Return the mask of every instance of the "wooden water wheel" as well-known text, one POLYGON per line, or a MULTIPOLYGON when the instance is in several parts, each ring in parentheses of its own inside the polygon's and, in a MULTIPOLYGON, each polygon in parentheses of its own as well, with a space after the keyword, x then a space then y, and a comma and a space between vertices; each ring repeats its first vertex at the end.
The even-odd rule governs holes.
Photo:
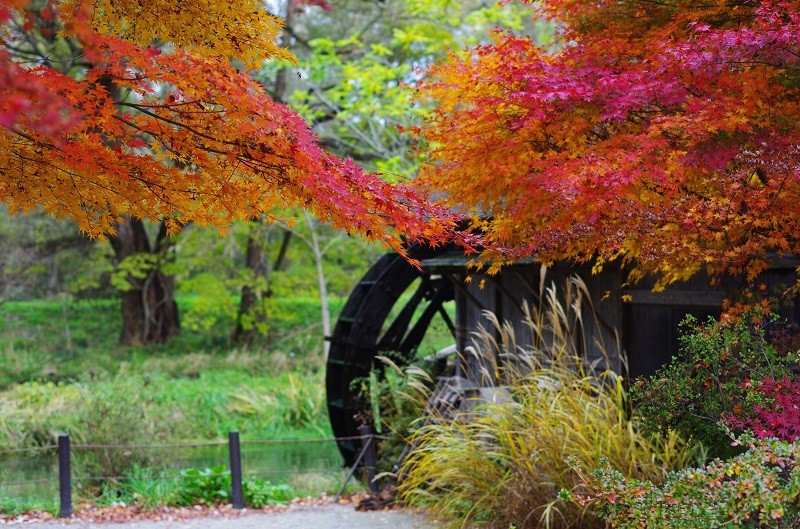
MULTIPOLYGON (((453 285, 446 277, 433 275, 424 269, 420 270, 396 253, 387 253, 373 265, 356 286, 344 306, 331 336, 326 376, 327 402, 330 420, 334 434, 337 438, 358 436, 360 423, 355 417, 365 412, 365 404, 359 396, 358 381, 368 377, 372 370, 382 368, 376 357, 388 353, 401 364, 409 362, 420 346, 434 318, 441 318, 455 339, 455 327, 443 304, 454 299, 453 285)), ((361 448, 360 440, 344 440, 339 442, 339 448, 348 466, 353 464, 361 448)), ((408 250, 410 257, 419 260, 430 258, 445 252, 447 248, 434 249, 421 245, 412 245, 408 250)))

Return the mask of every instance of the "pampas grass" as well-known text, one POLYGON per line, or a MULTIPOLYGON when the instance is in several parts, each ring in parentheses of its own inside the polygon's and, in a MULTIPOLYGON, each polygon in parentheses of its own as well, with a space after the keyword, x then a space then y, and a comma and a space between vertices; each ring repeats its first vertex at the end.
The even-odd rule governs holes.
MULTIPOLYGON (((627 477, 662 483, 668 471, 683 468, 703 460, 701 449, 671 432, 662 437, 646 434, 638 420, 629 413, 623 378, 615 372, 601 370, 603 365, 613 365, 610 358, 591 366, 584 360, 581 341, 584 309, 589 302, 585 287, 579 278, 569 279, 562 292, 542 281, 539 308, 526 310, 526 324, 532 335, 528 346, 519 345, 511 327, 486 314, 493 328, 480 329, 475 336, 476 352, 490 359, 515 357, 516 362, 484 363, 505 386, 510 396, 507 402, 482 403, 469 414, 463 413, 450 420, 425 420, 411 437, 413 448, 401 472, 405 477, 400 486, 401 499, 411 505, 424 507, 449 527, 465 527, 473 524, 496 529, 567 528, 595 529, 605 525, 589 508, 558 496, 562 489, 581 494, 581 480, 574 468, 595 468, 602 456, 627 477)), ((605 353, 605 344, 595 344, 595 349, 605 353)))

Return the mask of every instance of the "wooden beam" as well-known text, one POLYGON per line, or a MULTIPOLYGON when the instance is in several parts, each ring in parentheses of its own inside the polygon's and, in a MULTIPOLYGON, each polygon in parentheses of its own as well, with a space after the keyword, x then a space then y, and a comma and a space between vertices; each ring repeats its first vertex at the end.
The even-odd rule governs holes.
POLYGON ((630 296, 630 299, 623 297, 624 303, 639 304, 672 305, 704 306, 715 307, 721 306, 726 296, 725 292, 717 290, 667 290, 660 292, 654 292, 650 290, 624 290, 622 296, 630 296))

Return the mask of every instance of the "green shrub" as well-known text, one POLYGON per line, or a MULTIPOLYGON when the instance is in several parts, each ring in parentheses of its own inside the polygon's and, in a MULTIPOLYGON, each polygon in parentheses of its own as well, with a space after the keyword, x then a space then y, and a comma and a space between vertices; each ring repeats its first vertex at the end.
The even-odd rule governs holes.
MULTIPOLYGON (((182 482, 181 487, 176 496, 185 504, 203 503, 207 505, 211 505, 230 501, 231 487, 231 475, 223 464, 209 468, 203 469, 186 469, 181 472, 182 482)), ((274 485, 269 482, 249 479, 243 479, 242 487, 245 504, 251 507, 258 508, 288 501, 296 496, 291 487, 285 484, 274 485)))
MULTIPOLYGON (((195 468, 183 469, 177 476, 168 471, 161 472, 146 468, 135 467, 119 480, 103 482, 98 491, 81 494, 82 498, 89 500, 98 505, 107 505, 121 502, 148 510, 167 505, 176 506, 194 505, 199 503, 211 506, 230 502, 231 486, 231 476, 224 464, 209 468, 199 469, 195 468)), ((296 496, 294 489, 286 484, 274 485, 268 482, 249 479, 243 479, 242 486, 245 504, 250 507, 259 508, 288 501, 296 496)))
POLYGON ((226 501, 230 498, 231 484, 230 473, 223 464, 203 469, 185 469, 181 471, 182 485, 178 494, 187 504, 202 503, 209 505, 226 501))
POLYGON ((666 482, 659 486, 647 481, 627 478, 621 473, 613 469, 607 460, 584 481, 585 491, 583 498, 574 498, 602 514, 613 529, 795 529, 800 526, 800 442, 788 443, 771 439, 754 441, 750 439, 749 450, 727 461, 717 460, 700 469, 687 469, 669 474, 666 482))
POLYGON ((766 378, 779 379, 789 374, 789 365, 796 360, 796 355, 782 353, 766 339, 764 325, 751 323, 760 320, 761 314, 750 313, 735 321, 718 322, 711 320, 702 325, 690 316, 682 325, 681 348, 679 355, 649 378, 638 380, 632 389, 632 401, 645 424, 652 432, 671 428, 700 441, 706 446, 712 456, 728 457, 738 452, 737 448, 731 446, 732 440, 722 422, 723 418, 731 416, 749 416, 763 399, 756 384, 741 384, 747 379, 758 381, 766 378))
POLYGON ((296 496, 294 491, 288 484, 282 484, 274 485, 269 482, 243 479, 243 490, 244 500, 247 505, 256 508, 262 508, 268 505, 273 505, 291 500, 296 496))
MULTIPOLYGON (((84 432, 82 442, 96 447, 76 450, 76 466, 80 474, 108 478, 122 476, 136 467, 159 468, 164 465, 167 456, 164 452, 137 445, 148 445, 159 442, 165 435, 158 429, 164 424, 154 420, 151 411, 151 403, 134 378, 119 377, 114 381, 115 391, 87 392, 78 413, 78 422, 84 432)), ((98 483, 105 480, 99 479, 93 482, 98 483)))

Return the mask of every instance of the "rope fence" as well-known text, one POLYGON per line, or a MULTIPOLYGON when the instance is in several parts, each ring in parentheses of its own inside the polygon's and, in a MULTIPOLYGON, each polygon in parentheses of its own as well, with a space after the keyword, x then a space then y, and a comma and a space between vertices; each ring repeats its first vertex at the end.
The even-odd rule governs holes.
MULTIPOLYGON (((197 448, 213 446, 227 446, 229 441, 218 441, 142 444, 99 444, 93 443, 85 444, 79 443, 70 445, 72 449, 126 449, 133 450, 137 449, 170 448, 197 448)), ((301 444, 314 444, 318 443, 363 440, 364 436, 331 437, 308 439, 257 439, 241 440, 242 445, 301 444)), ((33 452, 40 452, 58 449, 58 444, 47 445, 14 449, 0 450, 0 456, 33 452)), ((387 436, 373 435, 376 440, 385 440, 387 436)))
POLYGON ((133 444, 76 444, 72 445, 72 449, 126 449, 126 450, 162 448, 194 448, 214 446, 222 446, 228 443, 225 441, 210 441, 206 442, 178 443, 133 444))
POLYGON ((1 487, 11 487, 35 484, 59 483, 60 511, 59 518, 70 518, 72 511, 72 483, 108 481, 124 481, 144 479, 153 480, 175 480, 220 477, 231 477, 231 502, 234 509, 244 509, 242 482, 244 477, 317 473, 339 473, 342 469, 323 468, 268 470, 242 472, 241 444, 262 445, 296 444, 351 441, 361 441, 362 449, 359 455, 336 496, 336 502, 360 465, 367 473, 367 483, 373 492, 377 491, 377 484, 373 482, 376 474, 376 457, 374 440, 380 438, 373 433, 370 426, 366 425, 360 431, 361 435, 345 437, 331 437, 312 439, 257 439, 241 441, 237 430, 229 432, 228 441, 221 441, 143 444, 71 444, 69 435, 58 435, 58 444, 0 451, 0 456, 48 451, 54 451, 58 458, 58 477, 5 482, 0 482, 1 487), (84 476, 72 477, 71 456, 75 450, 144 450, 156 448, 191 448, 228 445, 230 471, 222 473, 204 473, 200 475, 174 474, 161 474, 149 476, 145 478, 133 476, 84 476))
MULTIPOLYGON (((128 481, 145 479, 148 480, 173 480, 196 479, 198 476, 179 474, 159 474, 145 477, 120 475, 108 476, 93 476, 73 477, 71 482, 123 481, 128 481)), ((340 473, 343 469, 335 468, 308 468, 306 469, 266 470, 251 472, 246 472, 241 475, 244 477, 252 477, 270 475, 314 474, 331 473, 340 473)), ((0 482, 0 486, 4 487, 8 487, 47 483, 55 483, 59 480, 55 478, 43 478, 8 482, 0 482)), ((200 477, 204 478, 223 477, 230 475, 229 471, 222 473, 203 473, 200 477)))
POLYGON ((0 484, 4 487, 22 486, 25 485, 47 483, 55 483, 59 481, 55 478, 42 478, 40 479, 34 479, 18 481, 10 482, 4 482, 0 484))
POLYGON ((0 456, 8 454, 16 454, 30 452, 37 452, 51 450, 56 449, 58 445, 44 445, 46 446, 41 446, 25 448, 14 449, 4 450, 0 451, 0 456))
MULTIPOLYGON (((78 443, 70 445, 72 449, 141 449, 164 448, 196 448, 214 446, 223 446, 228 445, 228 441, 218 441, 140 444, 102 444, 90 443, 86 444, 78 443)), ((258 439, 242 440, 241 445, 276 444, 310 444, 359 440, 363 440, 365 436, 350 436, 348 437, 331 437, 308 439, 258 439)), ((53 450, 58 449, 58 444, 4 450, 0 450, 0 456, 6 455, 53 450)), ((386 437, 374 435, 375 439, 382 439, 386 437)))

